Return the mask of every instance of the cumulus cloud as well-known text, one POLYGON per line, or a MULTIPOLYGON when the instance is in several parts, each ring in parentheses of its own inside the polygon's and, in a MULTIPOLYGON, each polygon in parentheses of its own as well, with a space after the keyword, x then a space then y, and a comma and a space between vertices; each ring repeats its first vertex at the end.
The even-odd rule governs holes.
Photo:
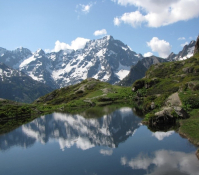
POLYGON ((70 49, 70 45, 67 44, 63 42, 60 42, 58 39, 55 43, 55 46, 53 50, 51 51, 58 52, 61 50, 65 50, 70 49))
MULTIPOLYGON (((77 38, 71 42, 71 45, 67 44, 63 42, 61 42, 58 40, 55 42, 55 46, 53 50, 51 51, 55 52, 59 52, 60 50, 64 50, 71 49, 76 50, 84 48, 84 47, 87 41, 88 43, 89 39, 86 39, 84 38, 79 37, 77 38)), ((49 50, 47 49, 45 50, 49 52, 49 50)))
POLYGON ((152 52, 148 52, 144 54, 144 57, 149 57, 153 55, 153 53, 152 52))
POLYGON ((181 43, 181 47, 185 47, 184 46, 189 44, 190 43, 186 42, 182 44, 181 43))
POLYGON ((157 52, 158 53, 160 57, 164 58, 168 57, 169 53, 170 55, 171 49, 171 45, 169 44, 170 43, 164 40, 160 40, 156 37, 154 37, 150 40, 152 41, 147 42, 148 47, 150 47, 151 48, 153 52, 157 52))
POLYGON ((141 25, 141 23, 145 21, 145 19, 142 14, 138 11, 134 11, 136 12, 126 13, 125 13, 120 17, 118 17, 114 18, 114 24, 118 26, 119 24, 120 26, 121 22, 125 22, 124 23, 132 25, 132 27, 137 27, 135 26, 141 25))
POLYGON ((106 35, 107 33, 106 29, 101 29, 103 30, 98 30, 94 32, 94 35, 97 36, 102 35, 106 35))
POLYGON ((84 47, 89 40, 89 39, 79 37, 77 38, 71 42, 71 49, 77 50, 80 49, 84 48, 84 47))
POLYGON ((197 0, 112 0, 113 2, 117 2, 118 4, 123 6, 132 5, 138 8, 138 10, 134 12, 128 13, 124 13, 122 16, 114 18, 114 24, 117 25, 121 24, 122 22, 128 24, 132 25, 134 27, 143 23, 146 23, 148 27, 157 27, 164 26, 175 23, 179 21, 185 21, 199 16, 199 9, 198 11, 199 1, 197 0))
POLYGON ((179 37, 178 40, 185 40, 185 37, 179 37))

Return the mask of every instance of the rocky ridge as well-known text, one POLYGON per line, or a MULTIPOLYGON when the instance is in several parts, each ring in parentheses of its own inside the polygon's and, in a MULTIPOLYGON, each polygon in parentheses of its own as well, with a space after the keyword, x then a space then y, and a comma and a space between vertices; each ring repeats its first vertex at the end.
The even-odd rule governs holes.
POLYGON ((196 43, 196 41, 192 40, 190 43, 184 46, 182 51, 181 51, 177 54, 176 54, 172 52, 166 59, 169 61, 175 61, 184 60, 188 58, 189 58, 194 55, 194 51, 196 43))
POLYGON ((129 47, 120 41, 115 39, 111 36, 106 36, 100 39, 88 41, 83 49, 75 50, 61 50, 58 52, 45 53, 42 49, 37 50, 35 53, 31 53, 30 50, 24 48, 20 48, 14 51, 9 51, 0 47, 0 61, 13 68, 18 69, 24 72, 35 80, 46 84, 54 89, 66 86, 77 83, 87 78, 92 77, 113 84, 121 80, 129 73, 131 66, 135 64, 144 57, 140 54, 138 54, 130 49, 129 47))

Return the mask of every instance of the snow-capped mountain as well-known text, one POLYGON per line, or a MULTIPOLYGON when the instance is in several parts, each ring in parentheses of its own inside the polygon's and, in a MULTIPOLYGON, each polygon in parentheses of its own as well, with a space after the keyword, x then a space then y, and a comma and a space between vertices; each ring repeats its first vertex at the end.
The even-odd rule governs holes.
POLYGON ((170 61, 175 61, 184 60, 191 57, 192 55, 193 57, 195 47, 196 41, 192 40, 189 44, 184 46, 182 51, 181 51, 177 54, 173 53, 173 52, 168 56, 167 60, 170 61))
POLYGON ((126 140, 135 133, 136 129, 140 127, 141 118, 140 118, 133 114, 132 108, 122 108, 115 111, 110 114, 105 115, 100 118, 96 118, 88 119, 80 115, 75 115, 58 113, 54 113, 50 115, 41 117, 33 121, 28 124, 22 126, 6 135, 3 135, 0 139, 0 150, 6 150, 15 145, 20 146, 25 148, 34 144, 38 142, 45 144, 51 140, 53 140, 59 143, 61 149, 69 148, 75 145, 77 148, 85 150, 99 145, 103 146, 107 146, 111 148, 119 147, 117 146, 126 140))
POLYGON ((102 39, 92 40, 88 41, 83 49, 77 50, 62 50, 58 52, 45 53, 42 49, 37 50, 35 53, 31 53, 30 50, 24 48, 20 48, 14 51, 7 51, 6 49, 0 48, 0 61, 12 67, 24 72, 35 80, 42 82, 54 88, 63 87, 68 85, 77 83, 87 78, 91 77, 114 84, 122 79, 129 73, 131 66, 135 64, 144 57, 140 54, 138 54, 133 51, 126 45, 120 41, 115 39, 111 36, 106 36, 102 39))
POLYGON ((7 66, 3 63, 0 63, 0 98, 3 98, 16 101, 23 102, 31 102, 40 97, 52 91, 53 89, 45 85, 44 84, 34 80, 30 77, 24 73, 20 71, 14 69, 7 66))

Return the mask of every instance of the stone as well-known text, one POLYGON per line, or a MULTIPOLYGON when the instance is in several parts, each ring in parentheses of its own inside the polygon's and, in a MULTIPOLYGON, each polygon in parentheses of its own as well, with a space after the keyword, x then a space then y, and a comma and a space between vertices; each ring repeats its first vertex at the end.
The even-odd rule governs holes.
POLYGON ((171 107, 174 106, 182 106, 182 103, 177 92, 173 94, 168 97, 165 103, 166 105, 171 107))
POLYGON ((152 102, 151 105, 151 110, 155 109, 155 107, 156 107, 154 102, 152 102))
POLYGON ((188 113, 181 107, 177 106, 173 108, 175 109, 174 110, 179 117, 183 119, 188 118, 189 117, 188 113))
POLYGON ((192 67, 185 67, 187 68, 184 68, 181 70, 185 73, 193 73, 194 68, 192 67))

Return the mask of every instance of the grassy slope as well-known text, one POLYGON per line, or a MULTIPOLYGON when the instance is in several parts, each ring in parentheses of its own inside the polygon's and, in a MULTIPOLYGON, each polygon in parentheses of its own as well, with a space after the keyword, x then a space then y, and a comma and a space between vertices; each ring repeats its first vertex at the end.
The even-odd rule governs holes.
POLYGON ((93 79, 87 79, 78 84, 66 87, 56 90, 49 94, 40 98, 33 103, 38 106, 41 110, 54 109, 59 109, 66 110, 72 108, 85 108, 95 106, 100 106, 115 103, 129 99, 132 99, 132 94, 131 89, 129 86, 128 88, 117 86, 110 85, 109 83, 101 82, 97 80, 93 79))
POLYGON ((171 62, 155 65, 152 66, 147 72, 145 78, 137 81, 133 84, 133 87, 138 87, 138 90, 137 90, 142 98, 142 105, 138 107, 146 112, 147 114, 144 121, 150 120, 150 117, 153 117, 155 112, 160 111, 161 107, 165 105, 166 98, 177 91, 183 104, 183 108, 190 114, 190 118, 180 121, 180 125, 179 132, 183 135, 189 138, 195 144, 199 145, 199 85, 199 54, 196 54, 191 58, 183 61, 171 62), (151 110, 151 106, 152 100, 155 104, 155 109, 151 110), (147 88, 144 86, 148 83, 151 87, 147 88))

